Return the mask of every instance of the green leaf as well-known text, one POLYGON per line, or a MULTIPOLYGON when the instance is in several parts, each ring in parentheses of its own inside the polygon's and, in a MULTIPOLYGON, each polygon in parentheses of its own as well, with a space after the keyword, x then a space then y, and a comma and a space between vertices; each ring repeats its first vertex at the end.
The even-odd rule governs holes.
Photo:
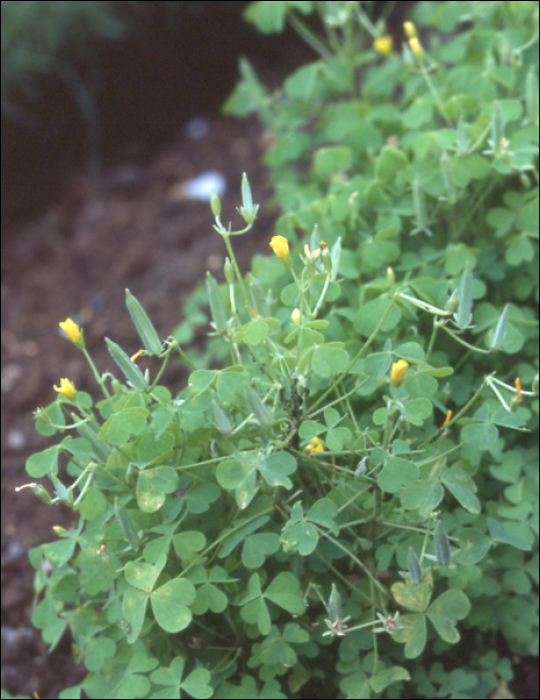
POLYGON ((163 630, 169 633, 176 633, 186 628, 191 621, 192 617, 191 611, 187 606, 191 605, 195 599, 195 588, 191 582, 184 578, 174 578, 153 592, 151 596, 151 603, 156 621, 163 630))
POLYGON ((415 399, 404 402, 404 406, 405 410, 404 415, 407 420, 414 425, 419 426, 423 425, 425 419, 431 415, 433 408, 432 404, 428 399, 420 398, 419 399, 415 399))
POLYGON ((531 551, 531 543, 526 541, 524 538, 514 535, 511 531, 498 521, 490 517, 489 516, 486 520, 489 530, 491 536, 494 541, 504 543, 525 551, 531 551))
POLYGON ((417 483, 408 488, 404 488, 399 494, 403 507, 409 510, 417 510, 421 517, 425 517, 435 510, 444 497, 444 489, 437 479, 431 479, 430 480, 417 483))
POLYGON ((281 541, 291 550, 305 557, 314 552, 317 546, 319 537, 316 528, 310 522, 303 521, 284 526, 281 536, 281 541))
POLYGON ((419 470, 416 465, 400 457, 390 456, 378 477, 378 483, 381 489, 388 493, 396 493, 400 488, 409 487, 418 480, 419 470))
POLYGON ((257 345, 269 336, 269 327, 266 322, 261 319, 256 319, 249 322, 243 329, 243 338, 245 342, 251 345, 257 345))
POLYGON ((181 688, 193 698, 202 699, 211 698, 214 692, 213 688, 210 684, 212 678, 210 672, 202 668, 193 670, 182 683, 181 688))
POLYGON ((171 467, 156 467, 158 468, 142 470, 139 474, 137 485, 137 500, 139 507, 143 512, 150 513, 155 512, 161 508, 165 502, 167 494, 173 493, 178 488, 178 476, 175 470, 171 467))
POLYGON ((488 159, 477 154, 466 154, 454 158, 452 162, 453 166, 452 171, 452 181, 458 187, 466 187, 469 183, 471 179, 483 179, 487 177, 491 169, 491 165, 488 159))
POLYGON ((330 146, 319 148, 315 153, 313 163, 313 172, 316 177, 322 179, 328 178, 337 172, 346 170, 351 166, 353 157, 351 148, 344 146, 330 146))
POLYGON ((433 578, 431 573, 427 573, 421 582, 417 585, 410 582, 399 582, 392 585, 391 590, 393 597, 399 605, 409 610, 422 613, 426 611, 429 605, 433 588, 433 578))
POLYGON ((48 474, 56 474, 58 471, 58 456, 59 446, 55 445, 30 456, 26 462, 26 470, 29 475, 34 478, 40 478, 48 474))
POLYGON ((423 652, 427 639, 427 629, 425 616, 420 614, 411 614, 409 615, 400 616, 399 621, 400 628, 395 631, 393 635, 394 642, 405 643, 404 653, 406 658, 415 659, 423 652))
POLYGON ((335 345, 325 344, 315 348, 312 357, 312 364, 313 370, 319 377, 328 378, 334 373, 339 373, 345 371, 349 363, 349 357, 347 351, 342 348, 335 345))
POLYGON ((387 687, 392 684, 397 682, 410 680, 410 674, 405 668, 398 666, 390 666, 390 667, 373 675, 369 678, 368 683, 375 693, 380 693, 387 687))
POLYGON ((466 618, 470 611, 470 604, 469 600, 463 591, 456 589, 451 589, 441 594, 432 604, 427 612, 428 617, 436 629, 441 638, 447 642, 452 644, 456 643, 460 640, 460 636, 454 626, 456 621, 466 618))
MULTIPOLYGON (((353 318, 353 324, 355 329, 364 337, 369 337, 373 332, 380 322, 382 318, 386 313, 392 301, 386 297, 382 296, 363 305, 355 314, 353 318)), ((382 331, 387 332, 393 329, 397 324, 401 317, 401 311, 395 304, 390 311, 381 328, 382 331)))
POLYGON ((396 359, 404 359, 410 362, 421 363, 425 363, 425 352, 421 345, 415 342, 407 342, 397 347, 392 351, 396 359))
POLYGON ((461 431, 461 440, 466 443, 473 445, 477 448, 482 451, 489 449, 494 444, 498 437, 498 430, 496 426, 489 422, 475 422, 465 426, 461 431))
POLYGON ((454 496, 465 509, 472 513, 477 514, 481 513, 481 505, 478 499, 475 495, 476 489, 475 483, 467 473, 458 467, 452 467, 445 472, 442 477, 442 482, 451 492, 454 496))
POLYGON ((477 530, 467 528, 461 530, 459 534, 459 541, 460 551, 454 556, 454 562, 468 566, 476 564, 484 558, 490 549, 492 542, 490 538, 477 530))
POLYGON ((280 546, 280 537, 275 533, 256 533, 247 537, 242 551, 242 560, 247 569, 252 569, 261 568, 264 564, 266 558, 279 550, 280 546))
POLYGON ((280 607, 293 614, 302 614, 305 610, 305 605, 303 599, 299 594, 300 588, 300 584, 296 576, 289 572, 282 572, 275 577, 265 591, 265 597, 280 607))
POLYGON ((135 588, 146 592, 150 593, 158 577, 166 563, 166 556, 164 553, 158 560, 155 565, 148 564, 143 562, 137 562, 131 561, 126 564, 125 569, 125 576, 128 583, 135 588))
POLYGON ((263 456, 258 464, 258 470, 261 475, 268 485, 272 487, 283 486, 287 489, 291 489, 293 486, 292 482, 288 477, 296 471, 297 467, 296 459, 288 452, 282 451, 277 451, 264 458, 263 456))
POLYGON ((173 544, 175 551, 180 559, 191 559, 195 553, 200 551, 206 546, 206 538, 204 534, 197 530, 187 530, 182 532, 178 533, 173 536, 173 544))
POLYGON ((375 168, 375 174, 378 179, 385 183, 389 183, 394 180, 399 171, 403 171, 408 165, 408 160, 404 152, 390 146, 385 146, 380 155, 375 168))
POLYGON ((188 382, 191 392, 195 396, 199 396, 212 387, 217 376, 217 372, 213 370, 196 370, 190 373, 188 382))
POLYGON ((143 591, 132 588, 127 588, 124 593, 122 604, 122 614, 129 624, 130 628, 128 635, 128 643, 133 644, 138 638, 142 629, 149 595, 143 591))

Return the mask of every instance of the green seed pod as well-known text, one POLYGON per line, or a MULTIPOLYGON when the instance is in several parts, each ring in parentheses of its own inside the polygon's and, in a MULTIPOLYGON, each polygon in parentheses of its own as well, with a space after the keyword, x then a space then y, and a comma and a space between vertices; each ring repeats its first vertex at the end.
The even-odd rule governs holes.
POLYGON ((498 149, 501 142, 504 137, 504 122, 502 114, 497 103, 496 102, 492 114, 492 139, 493 143, 492 145, 494 149, 498 149))
POLYGON ((41 501, 46 504, 50 504, 52 500, 50 495, 48 492, 41 484, 34 483, 30 485, 34 494, 41 501))
POLYGON ((126 378, 134 388, 140 391, 144 391, 147 387, 147 383, 143 374, 139 368, 133 363, 125 352, 115 343, 108 338, 105 338, 109 351, 118 366, 126 378))
POLYGON ((440 160, 441 170, 449 202, 451 203, 455 203, 457 199, 456 189, 453 180, 453 165, 451 156, 448 155, 445 149, 443 149, 440 160))
POLYGON ((220 431, 225 434, 229 434, 232 429, 231 423, 225 413, 217 404, 214 400, 212 402, 214 417, 217 426, 220 431))
POLYGON ((115 505, 114 512, 126 540, 133 550, 137 551, 140 546, 140 541, 134 526, 127 512, 121 504, 120 505, 117 496, 115 499, 115 505))
POLYGON ((413 548, 410 545, 408 555, 408 567, 411 581, 414 585, 418 585, 421 581, 423 577, 422 569, 418 558, 413 548))
POLYGON ((441 520, 438 520, 434 533, 435 554, 439 563, 446 566, 451 560, 451 546, 448 537, 441 520))
POLYGON ((129 289, 126 289, 126 305, 132 319, 139 335, 148 353, 155 355, 159 355, 161 351, 161 343, 158 335, 152 323, 142 306, 134 296, 130 293, 129 289))
POLYGON ((332 583, 331 593, 329 598, 328 607, 329 618, 333 622, 337 620, 343 620, 341 601, 341 597, 339 592, 335 583, 332 583))
POLYGON ((251 386, 244 382, 244 387, 246 402, 249 409, 255 416, 260 425, 267 427, 271 422, 270 415, 267 408, 255 390, 251 386))
MULTIPOLYGON (((97 430, 94 426, 87 422, 78 425, 77 429, 80 435, 91 443, 94 455, 97 461, 102 462, 106 462, 110 456, 112 451, 110 446, 99 439, 97 430)), ((79 417, 72 413, 73 421, 80 421, 79 417)))
POLYGON ((493 336, 490 346, 490 351, 499 350, 502 346, 504 339, 506 331, 509 315, 509 304, 506 304, 500 317, 495 330, 493 336))
POLYGON ((59 479, 53 474, 49 474, 49 477, 53 484, 57 495, 61 502, 62 502, 70 507, 73 505, 74 500, 72 491, 68 491, 59 479))
POLYGON ((527 118, 533 123, 537 123, 539 118, 539 88, 534 66, 531 64, 528 71, 525 84, 526 112, 527 118))
POLYGON ((243 173, 242 184, 241 188, 243 205, 237 209, 247 224, 251 224, 255 219, 260 205, 254 205, 253 203, 251 189, 246 173, 243 173))
POLYGON ((459 298, 457 311, 454 315, 454 319, 459 328, 466 328, 470 323, 472 319, 473 287, 473 276, 469 269, 469 261, 467 260, 466 265, 461 278, 458 295, 459 298))
POLYGON ((532 390, 535 395, 539 394, 539 388, 540 383, 539 378, 539 374, 537 373, 532 383, 532 390))
POLYGON ((224 265, 224 275, 227 283, 232 284, 234 283, 235 279, 233 266, 229 258, 230 257, 226 257, 224 265))
POLYGON ((227 321, 224 303, 218 283, 213 277, 210 272, 207 272, 207 277, 206 284, 209 302, 213 320, 216 330, 221 332, 227 329, 227 321))
POLYGON ((214 189, 212 188, 211 192, 210 205, 212 213, 215 217, 219 217, 221 212, 221 203, 219 198, 214 189))

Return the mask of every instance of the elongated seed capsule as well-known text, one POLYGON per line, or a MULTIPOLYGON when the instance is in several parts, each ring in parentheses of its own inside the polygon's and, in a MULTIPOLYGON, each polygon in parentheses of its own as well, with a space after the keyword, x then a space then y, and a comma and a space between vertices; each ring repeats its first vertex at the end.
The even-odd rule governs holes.
POLYGON ((448 537, 441 520, 438 520, 434 533, 435 554, 439 563, 446 566, 451 560, 451 546, 448 537))
MULTIPOLYGON (((92 446, 94 454, 97 460, 105 462, 107 461, 112 451, 110 446, 99 439, 97 430, 92 425, 86 422, 78 426, 77 429, 81 436, 89 441, 92 446)), ((73 413, 71 414, 75 422, 81 419, 73 413)))
POLYGON ((232 429, 231 423, 223 410, 219 406, 213 399, 212 404, 214 416, 217 426, 220 431, 225 434, 229 434, 232 429))
POLYGON ((115 343, 108 338, 105 338, 109 351, 118 366, 126 378, 136 390, 142 391, 147 388, 147 382, 141 370, 133 363, 125 352, 115 343))
POLYGON ((469 269, 469 261, 467 260, 466 265, 461 278, 458 295, 459 299, 457 311, 454 315, 454 319, 459 328, 466 328, 472 320, 473 286, 473 277, 472 273, 469 269))
POLYGON ((335 583, 332 583, 331 593, 329 598, 328 609, 329 616, 332 622, 343 619, 341 601, 341 597, 339 592, 335 583))
POLYGON ((506 304, 497 324, 490 346, 490 350, 499 350, 502 346, 504 339, 506 331, 509 315, 509 304, 506 304))
POLYGON ((161 343, 158 335, 152 323, 139 301, 130 293, 129 289, 126 289, 126 306, 141 339, 147 351, 153 355, 158 355, 161 351, 161 343))
POLYGON ((418 585, 421 581, 423 577, 422 570, 419 560, 413 548, 410 545, 408 555, 408 567, 411 581, 414 585, 418 585))
POLYGON ((210 272, 207 272, 207 277, 206 284, 210 308, 216 330, 223 331, 227 328, 227 321, 224 303, 221 294, 218 283, 213 277, 210 272))
POLYGON ((271 419, 267 408, 260 398, 258 394, 251 386, 244 382, 245 398, 249 409, 255 416, 260 425, 265 426, 270 425, 271 419))
POLYGON ((140 541, 134 526, 127 512, 119 502, 116 496, 114 511, 122 531, 127 541, 133 550, 137 551, 140 545, 140 541))

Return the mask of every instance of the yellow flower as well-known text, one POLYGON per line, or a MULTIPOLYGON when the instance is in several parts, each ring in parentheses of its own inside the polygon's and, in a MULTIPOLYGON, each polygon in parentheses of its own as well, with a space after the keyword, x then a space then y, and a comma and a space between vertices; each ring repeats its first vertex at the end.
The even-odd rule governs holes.
POLYGON ((413 37, 409 39, 409 44, 412 54, 417 58, 421 56, 423 51, 421 45, 419 41, 416 37, 413 37))
POLYGON ((403 23, 403 25, 406 35, 411 38, 416 36, 416 28, 413 22, 407 21, 403 23))
POLYGON ((392 49, 393 45, 391 36, 386 35, 381 37, 377 38, 373 41, 373 46, 374 50, 383 55, 388 56, 392 53, 392 49))
POLYGON ((452 417, 453 412, 450 408, 447 412, 445 420, 443 424, 442 423, 443 427, 447 425, 450 421, 452 417))
POLYGON ((314 437, 309 441, 308 445, 304 448, 304 452, 312 453, 313 452, 324 452, 324 444, 322 440, 318 437, 314 437))
POLYGON ((54 390, 65 395, 67 398, 72 399, 76 392, 75 385, 66 378, 62 378, 60 381, 60 387, 54 386, 54 390))
POLYGON ((79 326, 73 322, 71 318, 67 318, 65 322, 60 322, 59 325, 73 343, 79 343, 81 339, 81 332, 79 326))
POLYGON ((278 235, 272 238, 269 244, 275 254, 288 266, 290 265, 290 260, 289 247, 288 240, 282 236, 278 235))
POLYGON ((299 324, 301 319, 301 313, 299 309, 295 308, 292 313, 291 315, 291 319, 295 324, 299 324))
POLYGON ((522 391, 521 382, 519 377, 517 377, 515 381, 516 395, 516 401, 520 402, 522 399, 522 391))
POLYGON ((403 376, 409 365, 405 360, 401 359, 396 362, 392 364, 391 375, 391 379, 395 386, 399 386, 402 380, 403 376))

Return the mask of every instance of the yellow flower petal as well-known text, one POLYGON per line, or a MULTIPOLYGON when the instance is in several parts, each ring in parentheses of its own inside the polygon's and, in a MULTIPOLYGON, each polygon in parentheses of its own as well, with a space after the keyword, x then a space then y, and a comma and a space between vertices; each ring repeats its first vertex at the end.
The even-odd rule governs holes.
POLYGON ((72 399, 76 392, 75 385, 66 378, 62 378, 60 381, 60 388, 55 385, 53 386, 54 390, 65 395, 67 398, 72 399))
POLYGON ((304 448, 304 452, 309 452, 307 453, 316 452, 324 452, 324 444, 322 440, 318 437, 314 437, 309 441, 308 445, 304 448))
POLYGON ((391 379, 395 386, 399 386, 402 380, 403 376, 409 365, 405 360, 401 359, 396 362, 392 364, 391 375, 391 379))
POLYGON ((71 318, 67 318, 65 322, 60 322, 59 325, 73 343, 78 343, 81 338, 81 332, 79 326, 73 322, 71 318))
POLYGON ((377 38, 373 41, 373 46, 374 50, 381 54, 385 56, 389 56, 392 52, 393 45, 391 36, 386 35, 381 37, 377 38))
POLYGON ((282 236, 279 235, 272 238, 269 244, 274 252, 284 263, 288 264, 289 260, 290 260, 288 240, 282 236))

